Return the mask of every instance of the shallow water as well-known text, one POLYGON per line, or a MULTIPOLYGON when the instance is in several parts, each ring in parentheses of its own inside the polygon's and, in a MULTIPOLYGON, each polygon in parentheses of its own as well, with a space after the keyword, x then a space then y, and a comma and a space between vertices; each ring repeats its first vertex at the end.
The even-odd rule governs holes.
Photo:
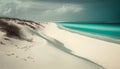
POLYGON ((56 22, 59 24, 67 28, 74 30, 85 32, 94 34, 99 35, 106 36, 111 38, 120 39, 120 23, 96 23, 82 22, 56 22))

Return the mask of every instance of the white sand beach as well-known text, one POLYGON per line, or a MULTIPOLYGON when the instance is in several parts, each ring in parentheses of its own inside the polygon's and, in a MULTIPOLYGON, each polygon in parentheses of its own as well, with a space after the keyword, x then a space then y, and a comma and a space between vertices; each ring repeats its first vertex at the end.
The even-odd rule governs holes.
MULTIPOLYGON (((42 24, 46 27, 39 32, 33 35, 33 34, 27 32, 26 37, 29 37, 29 34, 32 39, 33 39, 32 42, 31 42, 24 40, 17 39, 5 36, 6 33, 1 31, 0 34, 0 56, 0 69, 118 69, 120 68, 119 63, 120 65, 120 46, 117 44, 104 41, 92 38, 74 33, 61 29, 58 28, 56 24, 52 23, 47 23, 49 24, 42 24), (62 46, 59 44, 61 43, 64 45, 65 49, 67 48, 72 51, 69 55, 69 53, 64 53, 66 52, 62 50, 64 49, 59 49, 59 47, 55 47, 54 45, 62 46), (71 54, 71 53, 82 57, 84 58, 78 58, 72 55, 71 54), (46 36, 41 36, 41 34, 42 33, 46 36), (53 43, 55 40, 56 44, 53 43), (89 60, 82 59, 85 58, 89 60), (96 63, 98 64, 95 64, 96 63)), ((24 25, 23 29, 26 28, 24 25)))
POLYGON ((118 44, 113 43, 97 39, 93 38, 92 38, 85 36, 70 32, 58 28, 57 25, 53 24, 50 24, 54 26, 47 25, 49 26, 47 27, 46 28, 45 33, 51 37, 56 39, 60 41, 65 44, 65 46, 73 51, 73 53, 86 58, 91 60, 99 64, 108 69, 120 69, 120 45, 118 44))

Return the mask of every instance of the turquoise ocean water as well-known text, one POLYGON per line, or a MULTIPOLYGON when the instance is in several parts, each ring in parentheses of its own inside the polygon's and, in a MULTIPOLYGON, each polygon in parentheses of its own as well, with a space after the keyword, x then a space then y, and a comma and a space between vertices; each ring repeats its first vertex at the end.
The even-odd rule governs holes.
POLYGON ((83 22, 57 22, 57 24, 59 24, 65 27, 66 28, 70 29, 84 32, 89 33, 96 35, 98 35, 112 38, 116 39, 120 39, 120 23, 97 23, 83 22))

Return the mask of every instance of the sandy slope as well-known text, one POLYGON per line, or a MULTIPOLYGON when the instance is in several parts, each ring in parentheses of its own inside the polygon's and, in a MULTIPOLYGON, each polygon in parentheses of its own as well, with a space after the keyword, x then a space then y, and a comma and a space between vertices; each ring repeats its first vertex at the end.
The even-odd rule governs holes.
POLYGON ((92 38, 85 36, 70 32, 66 31, 67 30, 59 29, 54 23, 50 23, 50 25, 48 25, 44 31, 47 35, 51 37, 56 39, 64 44, 65 46, 73 51, 73 53, 78 55, 89 59, 103 66, 108 69, 120 69, 120 45, 118 44, 108 42, 92 38))
MULTIPOLYGON (((8 19, 3 19, 2 18, 3 22, 0 22, 0 69, 104 69, 104 68, 90 61, 80 58, 78 58, 72 55, 68 51, 64 51, 65 48, 65 50, 67 49, 63 46, 64 40, 63 43, 61 43, 54 39, 59 39, 57 38, 56 37, 61 37, 62 35, 62 34, 59 36, 59 35, 57 36, 57 34, 58 33, 63 33, 59 31, 61 30, 59 30, 56 34, 56 31, 49 28, 48 26, 56 28, 54 25, 50 24, 44 24, 42 25, 46 27, 44 29, 38 28, 38 24, 33 22, 24 20, 16 19, 6 18, 8 19), (54 33, 53 36, 55 33, 55 37, 54 37, 50 36, 50 33, 52 36, 52 33, 54 33), (18 33, 15 32, 17 31, 18 33), (14 29, 15 28, 17 29, 14 29), (67 52, 69 53, 66 53, 67 52)), ((66 34, 65 32, 62 39, 63 41, 66 37, 67 32, 65 30, 66 34)), ((72 49, 71 47, 74 45, 71 46, 70 44, 71 51, 72 49)), ((75 46, 73 49, 74 50, 75 50, 75 46)), ((66 44, 64 45, 68 46, 66 44)), ((67 39, 65 40, 68 41, 67 39)), ((67 43, 69 42, 65 42, 67 43)))
POLYGON ((4 22, 0 23, 0 69, 104 69, 103 67, 104 67, 108 69, 120 69, 120 65, 119 67, 120 61, 120 45, 118 44, 108 42, 92 38, 68 31, 63 29, 59 29, 56 24, 52 23, 40 24, 34 23, 36 22, 31 21, 16 19, 8 19, 8 17, 6 21, 6 19, 2 19, 4 22), (81 56, 86 58, 89 59, 89 60, 87 60, 77 56, 81 56), (16 34, 15 32, 17 31, 18 33, 16 34), (93 62, 89 61, 90 60, 94 61, 93 62), (100 65, 104 66, 102 67, 100 65), (42 29, 41 27, 42 24, 42 29), (94 64, 97 63, 99 64, 94 64))

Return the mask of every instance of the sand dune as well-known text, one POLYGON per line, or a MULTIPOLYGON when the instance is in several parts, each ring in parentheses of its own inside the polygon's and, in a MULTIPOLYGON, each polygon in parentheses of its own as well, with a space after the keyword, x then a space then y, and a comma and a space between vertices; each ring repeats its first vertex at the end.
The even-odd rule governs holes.
POLYGON ((44 69, 118 69, 120 68, 119 64, 120 60, 119 61, 120 55, 120 49, 118 44, 111 43, 96 39, 85 36, 71 32, 67 31, 68 30, 61 29, 54 23, 39 23, 23 20, 17 19, 13 19, 11 18, 6 21, 6 17, 5 19, 2 19, 6 24, 10 28, 6 30, 7 27, 4 25, 3 27, 3 24, 0 24, 0 58, 0 69, 44 69), (10 29, 14 27, 10 25, 14 25, 18 29, 20 29, 18 35, 14 35, 13 32, 14 34, 16 30, 15 29, 11 30, 10 29), (6 35, 9 34, 10 34, 10 36, 6 35), (21 24, 18 23, 20 22, 21 24))

